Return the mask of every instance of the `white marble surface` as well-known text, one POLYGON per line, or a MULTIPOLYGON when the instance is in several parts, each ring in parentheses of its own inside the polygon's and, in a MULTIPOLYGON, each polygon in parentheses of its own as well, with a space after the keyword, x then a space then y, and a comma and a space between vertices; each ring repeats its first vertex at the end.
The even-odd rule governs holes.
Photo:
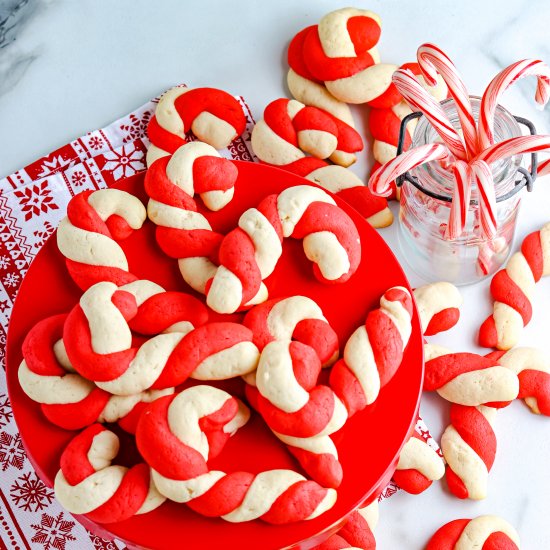
MULTIPOLYGON (((285 94, 285 47, 290 37, 302 27, 317 22, 322 14, 343 5, 338 1, 218 2, 213 0, 187 1, 27 0, 0 0, 0 20, 19 5, 19 13, 7 21, 8 32, 0 32, 0 176, 7 174, 86 131, 103 126, 175 83, 217 86, 245 96, 257 118, 268 101, 285 94)), ((401 493, 382 504, 380 524, 376 534, 379 549, 421 549, 438 526, 457 517, 471 517, 484 513, 501 514, 519 529, 525 550, 550 549, 550 467, 550 420, 532 415, 519 401, 499 414, 496 427, 499 448, 490 480, 489 497, 483 502, 462 502, 449 495, 443 482, 417 497, 401 493)), ((417 46, 423 41, 432 40, 447 50, 463 72, 472 93, 480 93, 497 70, 520 58, 534 56, 550 61, 547 30, 550 19, 550 3, 544 1, 507 0, 503 2, 453 1, 382 2, 357 2, 383 15, 384 27, 380 48, 383 61, 400 63, 412 60, 417 46)), ((465 303, 462 323, 452 331, 435 339, 454 349, 475 350, 475 329, 489 312, 488 282, 464 288, 465 303)), ((548 221, 550 210, 550 180, 537 181, 535 194, 525 198, 518 229, 518 239, 548 221)), ((522 344, 537 344, 550 354, 550 282, 539 284, 533 321, 522 339, 522 344)), ((506 95, 504 103, 514 112, 534 119, 540 133, 549 132, 549 111, 541 112, 533 107, 534 82, 524 82, 506 95)), ((437 438, 448 420, 448 408, 433 396, 424 398, 421 411, 437 438)), ((364 177, 371 158, 364 157, 353 170, 364 177)), ((395 226, 381 232, 393 248, 395 226)), ((365 124, 364 109, 355 109, 359 128, 365 124)), ((413 286, 422 281, 409 273, 413 286)))

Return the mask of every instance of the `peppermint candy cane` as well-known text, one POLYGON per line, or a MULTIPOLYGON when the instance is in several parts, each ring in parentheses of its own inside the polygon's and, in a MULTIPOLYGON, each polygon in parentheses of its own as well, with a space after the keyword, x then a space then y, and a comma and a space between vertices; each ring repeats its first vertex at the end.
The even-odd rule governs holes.
POLYGON ((453 404, 450 411, 450 424, 446 429, 441 438, 441 448, 447 464, 446 477, 450 491, 459 498, 478 500, 486 498, 488 477, 494 462, 497 446, 497 442, 493 427, 497 409, 485 406, 476 407, 453 404))
POLYGON ((482 237, 491 240, 495 235, 497 230, 496 209, 496 199, 495 188, 491 169, 488 163, 482 160, 474 160, 471 164, 471 168, 474 175, 477 187, 479 219, 482 237))
POLYGON ((247 374, 256 368, 259 352, 252 342, 252 333, 246 327, 233 323, 212 323, 196 327, 192 323, 195 314, 192 309, 189 313, 189 321, 172 332, 158 335, 146 341, 138 347, 132 346, 132 335, 128 322, 137 312, 136 298, 129 292, 122 290, 111 283, 103 282, 95 285, 86 292, 67 318, 63 332, 63 336, 68 356, 73 366, 82 376, 93 381, 101 388, 117 395, 131 395, 150 388, 159 389, 177 386, 190 376, 201 380, 224 379, 247 374))
POLYGON ((146 218, 146 212, 142 203, 134 195, 115 189, 105 189, 96 191, 85 191, 72 198, 67 207, 67 216, 61 220, 57 232, 57 242, 59 250, 64 257, 69 274, 83 291, 99 281, 110 281, 119 285, 135 281, 136 277, 130 273, 127 260, 124 252, 118 243, 142 226, 146 218))
POLYGON ((507 522, 498 516, 486 515, 471 519, 457 519, 446 524, 435 533, 428 544, 425 550, 475 550, 480 549, 519 550, 520 540, 516 530, 507 522))
POLYGON ((335 364, 330 375, 330 384, 339 398, 343 401, 350 417, 375 401, 381 388, 391 380, 400 365, 411 334, 411 322, 413 310, 412 299, 408 290, 403 287, 392 287, 380 298, 380 307, 372 311, 368 314, 364 325, 355 330, 345 345, 343 358, 335 364))
POLYGON ((507 139, 492 145, 478 154, 473 160, 482 160, 489 164, 520 154, 535 153, 550 149, 550 135, 530 135, 507 139))
POLYGON ((237 99, 224 91, 212 88, 201 88, 191 89, 184 87, 174 87, 165 92, 158 103, 155 113, 148 125, 147 131, 151 144, 147 152, 147 162, 148 168, 159 158, 173 154, 178 149, 187 142, 186 134, 192 132, 200 140, 210 145, 216 149, 223 149, 244 132, 246 125, 246 119, 241 106, 237 99))
POLYGON ((462 140, 452 125, 440 104, 436 102, 432 96, 423 88, 415 76, 412 71, 400 69, 393 73, 392 80, 400 93, 413 110, 422 112, 432 125, 455 158, 461 160, 468 160, 467 154, 462 140))
POLYGON ((386 197, 392 195, 392 186, 397 178, 406 172, 426 163, 437 160, 446 162, 449 158, 449 151, 446 146, 438 143, 434 143, 421 146, 403 153, 385 164, 375 171, 370 177, 368 185, 374 195, 386 197))
POLYGON ((550 173, 550 159, 546 159, 538 164, 537 173, 538 177, 541 177, 546 175, 550 173))
POLYGON ((453 403, 470 406, 486 405, 497 408, 506 406, 517 397, 519 390, 519 383, 517 375, 512 371, 485 357, 472 353, 454 353, 440 345, 424 344, 425 366, 424 391, 436 391, 441 397, 453 403))
POLYGON ((315 187, 302 185, 288 188, 277 195, 270 195, 263 199, 259 205, 244 212, 238 222, 239 227, 226 235, 221 244, 218 253, 220 266, 216 272, 207 291, 207 304, 217 313, 232 313, 256 300, 256 296, 262 292, 262 281, 272 273, 282 253, 282 239, 290 237, 302 240, 305 254, 313 263, 314 276, 322 283, 344 283, 355 273, 361 258, 361 249, 359 235, 353 222, 345 212, 337 207, 333 199, 324 191, 315 187))
POLYGON ((152 476, 159 491, 173 501, 185 503, 196 512, 211 517, 218 517, 234 523, 258 519, 277 524, 313 519, 331 508, 336 500, 336 491, 327 489, 291 470, 269 470, 254 474, 246 472, 227 473, 209 469, 207 461, 220 450, 229 435, 246 422, 246 417, 240 412, 237 400, 222 390, 208 386, 195 386, 185 390, 176 396, 161 398, 152 403, 141 417, 136 434, 138 449, 152 469, 152 476))
POLYGON ((325 318, 321 309, 316 302, 306 296, 293 296, 286 298, 278 298, 267 301, 252 308, 245 316, 243 324, 253 332, 253 342, 261 352, 267 344, 276 340, 285 341, 295 340, 313 348, 320 360, 323 367, 331 366, 338 358, 339 350, 338 336, 325 318))
POLYGON ((23 390, 33 401, 40 403, 42 411, 46 418, 54 424, 68 430, 78 430, 97 422, 118 423, 126 431, 134 433, 138 418, 146 404, 159 397, 174 393, 174 388, 145 391, 129 396, 114 396, 99 388, 95 384, 76 373, 67 357, 62 338, 63 328, 67 315, 57 315, 43 320, 34 326, 25 338, 23 345, 23 360, 19 366, 18 375, 19 382, 23 390))
POLYGON ((492 360, 498 361, 502 365, 510 369, 518 375, 520 389, 518 396, 519 399, 523 399, 533 413, 550 416, 550 360, 548 356, 540 350, 535 348, 523 347, 519 347, 506 351, 497 351, 486 355, 492 360))
POLYGON ((486 89, 481 101, 478 134, 480 152, 494 144, 494 117, 501 95, 513 84, 524 77, 531 76, 537 76, 537 89, 535 97, 536 102, 543 106, 548 102, 550 91, 550 67, 541 61, 534 59, 527 59, 516 62, 497 74, 486 89))
POLYGON ((309 107, 295 100, 281 98, 270 103, 264 110, 264 117, 254 127, 251 138, 253 150, 260 160, 273 165, 284 166, 305 157, 306 152, 320 159, 329 158, 336 163, 347 167, 356 161, 355 153, 363 149, 362 137, 353 128, 329 113, 315 107, 309 107))
POLYGON ((433 44, 425 43, 418 48, 417 52, 418 62, 427 83, 433 86, 437 83, 437 72, 442 76, 455 103, 460 124, 464 137, 467 159, 472 158, 477 152, 477 129, 468 92, 464 83, 454 64, 451 60, 440 48, 433 44))
MULTIPOLYGON (((490 179, 486 175, 486 162, 476 170, 470 165, 463 161, 455 161, 451 167, 455 182, 453 189, 452 199, 449 216, 449 220, 445 232, 445 238, 451 240, 456 239, 462 235, 466 224, 467 215, 470 205, 472 179, 475 173, 478 184, 479 209, 480 217, 483 212, 484 219, 489 218, 494 221, 496 206, 496 202, 494 188, 491 187, 492 181, 492 175, 489 169, 490 179), (482 197, 489 197, 485 202, 481 200, 482 197), (484 179, 480 185, 480 178, 484 179)), ((496 232, 496 220, 494 226, 496 232)))
POLYGON ((111 523, 123 521, 135 515, 147 513, 155 509, 166 500, 156 489, 151 480, 148 466, 142 462, 129 469, 123 466, 110 464, 119 451, 119 439, 115 434, 98 424, 94 424, 76 436, 68 445, 61 456, 60 467, 54 483, 55 496, 64 508, 75 514, 85 514, 89 520, 101 523, 111 523))
POLYGON ((376 228, 388 227, 393 221, 393 216, 386 199, 374 196, 370 190, 352 171, 340 166, 330 165, 322 160, 308 157, 285 166, 286 170, 298 174, 315 183, 324 189, 336 195, 350 205, 362 215, 370 225, 376 228))
POLYGON ((336 488, 340 485, 343 473, 336 448, 329 436, 344 425, 347 419, 346 409, 330 387, 316 384, 321 368, 321 362, 312 348, 299 342, 273 341, 266 345, 262 352, 254 377, 247 379, 246 395, 250 402, 261 415, 270 429, 288 448, 311 478, 326 487, 336 488))
POLYGON ((445 473, 445 463, 441 457, 427 442, 422 436, 414 432, 401 451, 397 465, 396 470, 393 475, 393 479, 398 486, 407 492, 413 494, 419 494, 429 488, 433 482, 442 478, 445 473))
POLYGON ((463 302, 462 296, 457 287, 450 283, 442 281, 429 284, 416 288, 413 292, 422 329, 424 336, 430 336, 448 330, 457 324, 460 317, 460 308, 463 302))
POLYGON ((485 347, 495 347, 502 350, 508 350, 515 346, 523 331, 523 327, 530 322, 532 314, 532 300, 536 283, 544 276, 550 274, 550 222, 539 230, 528 235, 524 240, 521 247, 521 251, 514 254, 507 263, 506 267, 495 274, 491 282, 491 294, 494 301, 493 314, 481 325, 479 333, 479 344, 485 347))

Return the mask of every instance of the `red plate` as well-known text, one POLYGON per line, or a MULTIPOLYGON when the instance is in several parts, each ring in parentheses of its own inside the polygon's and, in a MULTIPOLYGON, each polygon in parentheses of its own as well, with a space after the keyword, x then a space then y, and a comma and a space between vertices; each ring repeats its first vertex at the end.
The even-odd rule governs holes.
MULTIPOLYGON (((349 513, 387 484, 395 468, 398 454, 416 419, 423 375, 422 339, 418 318, 415 312, 412 335, 402 365, 392 380, 382 391, 376 403, 354 417, 334 436, 344 473, 336 505, 318 519, 277 527, 260 521, 236 524, 200 516, 183 505, 168 502, 153 512, 117 524, 97 525, 80 515, 76 518, 93 532, 106 538, 117 537, 129 545, 157 549, 171 549, 176 544, 191 548, 257 549, 309 548, 319 543, 335 530, 349 513)), ((62 450, 75 434, 53 426, 43 416, 39 407, 24 394, 17 380, 17 371, 21 358, 21 344, 28 330, 37 322, 47 316, 68 311, 78 300, 81 293, 68 275, 54 237, 46 243, 33 262, 23 282, 11 317, 7 348, 7 379, 13 410, 29 459, 46 484, 52 487, 62 450)), ((383 292, 393 285, 409 285, 398 262, 383 240, 358 213, 337 199, 338 204, 352 217, 359 231, 362 244, 362 261, 355 275, 345 284, 328 286, 320 283, 313 277, 311 263, 305 258, 300 241, 285 241, 283 255, 273 275, 266 281, 272 297, 301 294, 315 299, 338 334, 342 345, 357 326, 363 323, 369 309, 376 307, 383 292)), ((253 419, 230 440, 220 457, 210 463, 214 469, 259 471, 272 468, 300 468, 257 416, 253 414, 253 419)), ((300 177, 278 169, 251 163, 237 162, 239 173, 234 200, 220 212, 207 214, 214 229, 225 232, 234 227, 239 216, 246 208, 254 206, 267 194, 277 193, 290 186, 308 183, 300 177)), ((170 290, 186 290, 175 263, 160 252, 154 240, 154 226, 148 222, 122 244, 128 258, 131 271, 140 277, 153 280, 170 290)), ((143 188, 143 173, 123 182, 120 187, 145 199, 143 188)), ((126 464, 137 460, 137 453, 129 436, 124 436, 126 464)))

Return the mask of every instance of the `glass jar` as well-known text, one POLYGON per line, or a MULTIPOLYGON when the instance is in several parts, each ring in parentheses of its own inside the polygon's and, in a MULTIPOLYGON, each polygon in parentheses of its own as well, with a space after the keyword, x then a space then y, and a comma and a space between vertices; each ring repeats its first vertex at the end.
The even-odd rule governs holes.
MULTIPOLYGON (((451 202, 433 198, 405 179, 401 189, 399 223, 399 243, 406 260, 414 271, 427 280, 444 280, 460 285, 473 283, 495 273, 508 258, 513 240, 522 191, 498 202, 496 214, 498 225, 497 233, 491 241, 480 237, 477 192, 475 182, 472 187, 471 201, 463 234, 458 239, 448 240, 444 239, 445 228, 449 218, 451 202)), ((451 198, 455 181, 451 173, 444 169, 437 160, 414 169, 410 173, 426 191, 451 198)), ((491 164, 497 198, 504 197, 516 187, 516 181, 522 177, 518 170, 522 163, 522 154, 491 164)), ((522 132, 518 122, 505 108, 498 106, 495 113, 494 124, 495 141, 521 136, 522 132)), ((442 140, 425 117, 421 116, 413 133, 412 148, 442 140)), ((441 103, 445 113, 458 132, 460 127, 454 100, 450 99, 441 103)), ((476 121, 479 115, 480 97, 471 97, 473 113, 476 121)))

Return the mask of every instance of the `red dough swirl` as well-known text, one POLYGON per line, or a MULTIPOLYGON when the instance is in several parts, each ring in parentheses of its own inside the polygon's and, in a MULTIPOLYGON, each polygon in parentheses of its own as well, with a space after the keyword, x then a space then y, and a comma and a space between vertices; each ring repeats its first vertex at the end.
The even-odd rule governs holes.
POLYGON ((332 507, 336 499, 336 491, 327 489, 291 470, 269 470, 254 474, 246 472, 227 473, 209 469, 207 461, 221 451, 228 437, 247 421, 247 414, 239 406, 237 400, 221 390, 208 386, 194 386, 183 391, 178 395, 159 399, 150 405, 140 419, 136 435, 138 449, 152 469, 152 476, 159 491, 168 498, 177 502, 184 502, 196 512, 211 517, 218 517, 231 522, 240 522, 258 519, 277 524, 313 519, 332 507))
POLYGON ((411 324, 413 306, 410 294, 404 287, 392 287, 380 298, 380 308, 369 312, 364 325, 358 328, 347 341, 343 358, 334 365, 330 377, 330 385, 344 403, 350 417, 375 401, 381 388, 390 381, 401 363, 404 351, 408 343, 412 329, 411 324))
POLYGON ((463 301, 462 297, 457 287, 447 282, 436 282, 416 288, 413 293, 415 299, 423 333, 427 337, 450 329, 457 323, 460 317, 460 307, 463 301))
POLYGON ((345 283, 355 272, 361 260, 361 247, 358 231, 350 217, 336 205, 333 199, 321 189, 311 186, 301 185, 288 188, 277 195, 269 195, 261 201, 257 208, 252 208, 244 212, 239 219, 238 227, 225 236, 219 249, 219 266, 207 291, 207 304, 215 311, 221 313, 232 313, 253 301, 262 293, 262 281, 272 273, 282 253, 282 240, 289 237, 302 240, 305 254, 312 261, 315 278, 324 283, 345 283))
POLYGON ((55 479, 54 489, 57 500, 70 512, 76 514, 84 514, 92 521, 103 523, 111 523, 123 521, 135 515, 149 512, 161 505, 165 499, 156 489, 150 478, 149 467, 143 463, 138 464, 129 469, 123 466, 110 464, 119 451, 119 439, 115 434, 98 424, 94 424, 76 436, 65 449, 61 457, 61 467, 55 479))
POLYGON ((60 252, 65 256, 67 268, 72 278, 81 289, 85 290, 99 281, 110 281, 118 285, 126 284, 137 279, 129 270, 125 254, 117 242, 126 238, 135 230, 139 229, 145 221, 146 213, 144 206, 136 197, 126 192, 114 189, 104 189, 97 191, 85 191, 75 196, 68 204, 66 217, 61 220, 57 233, 57 242, 60 252))
POLYGON ((487 515, 471 519, 457 519, 446 524, 435 533, 428 544, 425 550, 519 550, 520 541, 517 532, 508 522, 497 516, 487 515))
POLYGON ((161 389, 179 385, 190 376, 200 379, 224 379, 245 374, 255 369, 259 354, 252 341, 252 333, 246 327, 233 323, 211 323, 200 326, 193 324, 204 320, 204 316, 196 314, 204 307, 197 299, 189 297, 188 322, 177 327, 175 331, 157 335, 138 346, 133 345, 129 323, 138 311, 136 299, 133 294, 110 283, 104 282, 93 286, 83 295, 79 303, 70 313, 65 324, 63 336, 68 356, 74 368, 83 376, 95 382, 101 388, 118 395, 131 395, 150 388, 161 389))
POLYGON ((240 104, 234 97, 224 91, 212 88, 199 88, 191 89, 184 87, 174 87, 164 93, 148 126, 148 136, 151 142, 147 155, 147 165, 151 166, 155 160, 163 156, 170 155, 188 141, 186 136, 190 131, 200 140, 210 145, 216 149, 223 149, 244 132, 246 124, 246 119, 240 104))

